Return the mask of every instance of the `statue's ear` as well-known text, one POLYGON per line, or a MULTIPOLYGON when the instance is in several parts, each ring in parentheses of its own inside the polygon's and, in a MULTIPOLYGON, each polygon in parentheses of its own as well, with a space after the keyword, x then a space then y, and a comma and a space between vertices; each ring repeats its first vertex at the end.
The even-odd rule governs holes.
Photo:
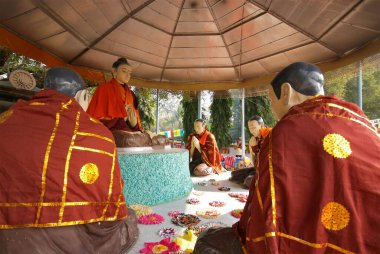
POLYGON ((112 77, 115 78, 116 77, 117 69, 116 68, 112 68, 111 73, 112 73, 112 77))
POLYGON ((280 99, 283 106, 286 106, 291 104, 292 102, 292 96, 293 90, 290 84, 288 83, 283 83, 281 86, 281 94, 280 99))

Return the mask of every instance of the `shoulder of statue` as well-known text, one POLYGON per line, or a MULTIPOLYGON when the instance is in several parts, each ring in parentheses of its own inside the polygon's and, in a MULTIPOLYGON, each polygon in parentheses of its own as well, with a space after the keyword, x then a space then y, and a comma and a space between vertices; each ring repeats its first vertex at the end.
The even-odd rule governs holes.
POLYGON ((214 134, 213 134, 210 132, 209 131, 207 135, 210 139, 215 140, 215 138, 214 134))

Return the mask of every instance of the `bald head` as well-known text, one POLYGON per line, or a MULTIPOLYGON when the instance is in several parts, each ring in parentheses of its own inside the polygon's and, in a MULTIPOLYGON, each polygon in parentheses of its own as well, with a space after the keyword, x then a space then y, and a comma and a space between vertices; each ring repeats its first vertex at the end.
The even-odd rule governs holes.
POLYGON ((68 68, 64 67, 55 67, 48 70, 44 82, 44 88, 53 89, 59 92, 69 96, 74 97, 78 91, 84 89, 85 86, 83 81, 79 74, 72 70, 68 68))

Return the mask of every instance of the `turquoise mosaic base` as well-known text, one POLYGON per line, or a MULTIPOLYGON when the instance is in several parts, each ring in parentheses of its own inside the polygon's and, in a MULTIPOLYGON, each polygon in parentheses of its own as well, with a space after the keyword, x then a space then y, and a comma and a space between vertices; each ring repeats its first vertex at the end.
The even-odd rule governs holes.
POLYGON ((127 204, 133 204, 154 205, 179 199, 189 194, 192 189, 192 183, 189 171, 189 156, 187 150, 182 149, 182 151, 169 153, 145 153, 119 154, 118 157, 124 183, 124 187, 123 191, 127 204))

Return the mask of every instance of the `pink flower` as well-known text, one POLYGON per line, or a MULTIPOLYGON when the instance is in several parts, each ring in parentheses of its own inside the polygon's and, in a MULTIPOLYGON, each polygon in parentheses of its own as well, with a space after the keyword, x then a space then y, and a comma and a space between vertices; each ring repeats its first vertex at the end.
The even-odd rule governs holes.
POLYGON ((141 249, 140 252, 140 253, 151 254, 169 254, 169 252, 173 252, 178 251, 180 250, 179 246, 175 243, 174 242, 170 242, 170 238, 166 238, 159 242, 148 242, 144 243, 145 248, 141 249))
POLYGON ((174 210, 175 211, 169 211, 168 215, 173 218, 173 217, 177 217, 175 216, 182 214, 185 214, 178 211, 174 210))
POLYGON ((159 224, 163 222, 164 221, 164 217, 160 215, 155 213, 151 213, 151 214, 141 216, 138 220, 138 223, 143 224, 159 224))

